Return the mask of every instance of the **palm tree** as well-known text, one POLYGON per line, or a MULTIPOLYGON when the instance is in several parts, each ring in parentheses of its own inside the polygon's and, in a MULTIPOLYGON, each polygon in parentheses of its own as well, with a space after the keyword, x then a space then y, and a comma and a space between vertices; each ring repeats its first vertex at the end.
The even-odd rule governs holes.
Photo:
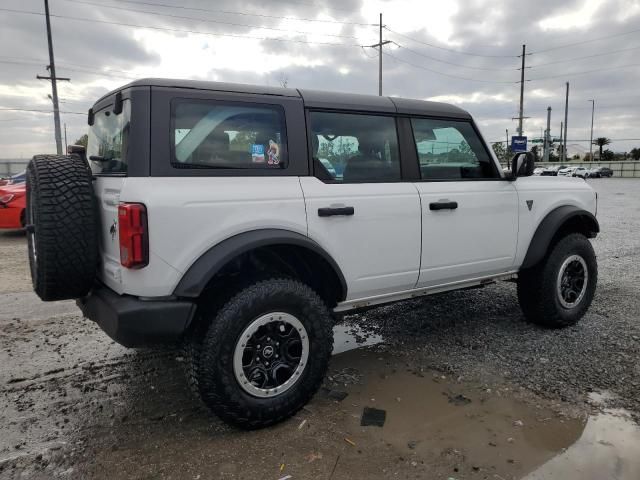
POLYGON ((603 152, 603 147, 610 144, 611 140, 605 137, 599 137, 593 141, 593 144, 599 146, 599 159, 601 162, 602 158, 603 152))

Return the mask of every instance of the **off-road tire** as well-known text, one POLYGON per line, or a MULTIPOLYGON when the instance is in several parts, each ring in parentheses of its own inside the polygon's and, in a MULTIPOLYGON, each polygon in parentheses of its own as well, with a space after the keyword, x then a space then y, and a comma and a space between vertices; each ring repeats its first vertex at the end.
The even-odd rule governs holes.
POLYGON ((235 295, 207 319, 205 335, 199 340, 194 338, 190 353, 190 384, 198 390, 203 401, 215 414, 228 423, 244 429, 255 429, 269 426, 289 418, 305 405, 318 390, 327 370, 333 344, 332 320, 328 308, 319 296, 310 288, 297 280, 283 278, 261 281, 245 288, 235 295), (302 322, 309 338, 309 355, 301 377, 291 388, 276 396, 267 398, 252 396, 243 389, 236 379, 233 369, 233 354, 241 334, 250 323, 262 315, 277 311, 290 313, 302 322))
POLYGON ((554 244, 543 260, 535 267, 520 272, 517 287, 518 297, 521 308, 527 321, 549 328, 561 328, 576 324, 584 315, 592 302, 595 293, 597 282, 597 265, 595 252, 589 240, 583 234, 573 233, 562 238, 554 244), (580 255, 586 263, 588 272, 587 287, 581 300, 571 308, 566 308, 561 304, 557 290, 558 275, 563 262, 572 255, 580 255))
POLYGON ((78 156, 35 155, 27 167, 26 193, 27 197, 26 218, 30 268, 34 290, 42 300, 48 301, 78 298, 85 296, 93 285, 98 259, 98 237, 99 227, 96 203, 92 185, 92 175, 88 164, 78 156))

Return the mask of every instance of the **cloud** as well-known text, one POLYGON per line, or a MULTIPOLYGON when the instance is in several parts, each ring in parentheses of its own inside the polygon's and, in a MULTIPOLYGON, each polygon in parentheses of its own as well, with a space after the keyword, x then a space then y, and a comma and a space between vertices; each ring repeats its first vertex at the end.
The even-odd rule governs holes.
MULTIPOLYGON (((278 85, 283 78, 293 87, 377 94, 378 64, 377 51, 357 46, 378 42, 378 14, 383 11, 384 38, 408 48, 385 47, 395 58, 384 56, 384 94, 406 97, 432 99, 458 104, 472 113, 490 141, 503 139, 506 129, 515 132, 519 93, 521 44, 527 44, 525 86, 525 133, 536 136, 545 124, 547 107, 552 106, 552 129, 557 131, 564 114, 564 82, 571 81, 569 139, 583 139, 590 126, 590 99, 596 99, 596 135, 617 138, 639 138, 640 119, 637 114, 640 98, 637 89, 639 67, 618 68, 637 63, 637 49, 595 57, 591 55, 638 47, 637 33, 624 33, 640 29, 640 2, 636 0, 509 1, 479 0, 452 0, 445 2, 418 0, 225 0, 209 1, 148 0, 143 4, 94 0, 59 0, 52 3, 52 23, 58 75, 72 78, 59 84, 61 105, 62 115, 71 142, 87 130, 85 112, 97 98, 135 78, 153 76, 278 85), (155 2, 184 8, 153 7, 155 2)), ((45 73, 48 60, 44 17, 0 11, 0 108, 51 109, 49 83, 34 78, 45 73)), ((54 149, 51 114, 0 110, 0 157, 26 157, 54 149)), ((1 7, 42 13, 42 3, 4 0, 1 7)), ((628 150, 640 142, 613 142, 614 150, 628 150)))

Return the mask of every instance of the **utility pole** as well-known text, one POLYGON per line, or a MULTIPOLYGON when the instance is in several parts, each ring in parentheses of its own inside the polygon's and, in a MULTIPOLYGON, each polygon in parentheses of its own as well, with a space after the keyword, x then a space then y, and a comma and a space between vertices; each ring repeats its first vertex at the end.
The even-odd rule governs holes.
POLYGON ((564 132, 563 157, 563 161, 566 162, 567 160, 567 134, 568 112, 569 90, 569 82, 566 82, 566 96, 565 109, 564 132))
POLYGON ((552 108, 549 106, 547 109, 547 127, 545 131, 544 140, 544 147, 543 162, 549 162, 550 148, 551 143, 550 138, 550 128, 551 114, 552 108))
POLYGON ((518 130, 519 136, 523 136, 523 107, 524 85, 525 59, 526 53, 526 45, 522 44, 522 52, 521 75, 520 95, 519 112, 519 117, 518 130))
POLYGON ((65 81, 69 81, 69 78, 60 78, 56 76, 52 39, 50 20, 49 7, 48 0, 44 0, 49 57, 50 62, 47 69, 50 73, 50 76, 43 76, 37 75, 36 78, 50 80, 52 85, 52 97, 54 118, 55 136, 56 147, 58 156, 62 154, 62 144, 60 124, 60 117, 57 86, 57 80, 65 81))
MULTIPOLYGON (((564 149, 563 138, 563 122, 561 122, 560 131, 560 137, 559 141, 560 145, 560 149, 562 150, 564 149)), ((561 163, 563 158, 563 154, 561 151, 560 157, 560 161, 561 163)))
POLYGON ((383 44, 382 37, 382 13, 380 13, 379 24, 379 96, 382 96, 382 61, 383 63, 382 54, 382 48, 383 44))
POLYGON ((64 125, 64 134, 65 154, 68 150, 67 135, 67 127, 65 122, 64 125))
POLYGON ((373 45, 369 45, 366 47, 373 48, 379 48, 379 70, 378 81, 379 79, 378 92, 379 96, 382 96, 382 67, 383 61, 382 57, 383 55, 382 46, 393 42, 387 40, 383 41, 382 36, 383 25, 382 22, 382 13, 380 13, 379 20, 379 42, 373 45))
POLYGON ((508 152, 509 148, 509 131, 510 130, 506 129, 506 133, 505 152, 506 160, 505 158, 507 169, 510 169, 510 161, 508 152))
POLYGON ((591 122, 590 143, 590 149, 589 158, 592 163, 594 161, 593 156, 593 131, 594 119, 595 101, 593 98, 592 100, 588 100, 593 103, 592 104, 592 113, 591 122))

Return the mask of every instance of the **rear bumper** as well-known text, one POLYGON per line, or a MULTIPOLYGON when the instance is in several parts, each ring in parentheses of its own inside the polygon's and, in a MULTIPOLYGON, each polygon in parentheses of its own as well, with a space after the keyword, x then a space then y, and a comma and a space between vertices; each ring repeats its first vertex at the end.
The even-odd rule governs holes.
POLYGON ((112 339, 126 347, 136 347, 175 342, 180 339, 190 324, 195 312, 196 306, 194 302, 174 300, 149 301, 126 295, 119 295, 108 288, 103 286, 96 286, 89 295, 76 301, 85 316, 98 324, 112 339))

